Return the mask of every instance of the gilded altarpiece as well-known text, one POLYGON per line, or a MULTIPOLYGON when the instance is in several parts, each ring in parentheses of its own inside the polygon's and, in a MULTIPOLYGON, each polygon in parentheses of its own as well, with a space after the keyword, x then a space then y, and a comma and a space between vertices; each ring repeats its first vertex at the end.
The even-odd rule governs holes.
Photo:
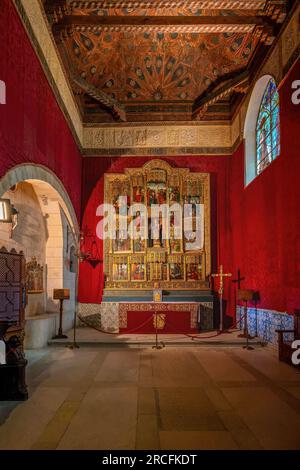
POLYGON ((160 288, 169 290, 196 289, 207 289, 209 276, 211 271, 210 203, 210 175, 206 173, 194 173, 186 168, 174 168, 164 161, 158 160, 152 160, 140 168, 127 169, 121 174, 105 174, 105 203, 114 205, 116 215, 116 239, 104 239, 105 262, 104 266, 105 276, 105 289, 147 289, 152 290, 155 284, 159 283, 160 288), (156 238, 152 236, 151 207, 155 204, 161 205, 166 204, 170 207, 169 230, 167 238, 162 236, 162 230, 159 218, 157 219, 156 238), (192 230, 190 233, 196 233, 196 208, 197 204, 202 208, 200 229, 202 233, 201 242, 198 244, 188 237, 185 230, 187 219, 192 230), (182 220, 180 225, 181 235, 175 234, 174 214, 171 207, 175 203, 182 207, 182 220), (134 204, 142 204, 146 206, 146 214, 144 219, 148 220, 147 224, 141 224, 142 212, 136 211, 130 214, 130 207, 134 204), (118 203, 120 196, 126 197, 127 208, 126 215, 119 210, 118 203), (134 226, 135 236, 126 236, 121 232, 125 222, 129 228, 134 226), (189 204, 189 209, 184 211, 184 204, 189 204))

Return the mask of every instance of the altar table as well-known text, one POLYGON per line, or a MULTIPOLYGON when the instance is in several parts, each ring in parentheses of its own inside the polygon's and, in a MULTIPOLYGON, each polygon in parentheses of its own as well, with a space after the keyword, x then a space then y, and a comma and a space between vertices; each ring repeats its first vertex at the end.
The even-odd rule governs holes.
POLYGON ((145 334, 155 333, 156 327, 160 333, 169 334, 196 333, 198 330, 198 321, 200 304, 195 302, 182 302, 178 303, 172 302, 168 303, 164 302, 149 302, 145 303, 139 302, 132 303, 124 302, 119 302, 119 330, 120 334, 124 333, 145 334))

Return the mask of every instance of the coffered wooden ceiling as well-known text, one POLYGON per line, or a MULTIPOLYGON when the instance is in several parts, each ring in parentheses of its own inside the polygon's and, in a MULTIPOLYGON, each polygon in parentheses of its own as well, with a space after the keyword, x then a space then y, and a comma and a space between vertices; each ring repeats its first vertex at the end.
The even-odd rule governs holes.
POLYGON ((254 74, 278 34, 294 1, 284 0, 242 0, 238 1, 200 0, 107 0, 99 1, 43 0, 45 11, 83 118, 86 123, 103 123, 119 121, 136 122, 167 121, 221 120, 230 119, 242 96, 247 90, 254 74))

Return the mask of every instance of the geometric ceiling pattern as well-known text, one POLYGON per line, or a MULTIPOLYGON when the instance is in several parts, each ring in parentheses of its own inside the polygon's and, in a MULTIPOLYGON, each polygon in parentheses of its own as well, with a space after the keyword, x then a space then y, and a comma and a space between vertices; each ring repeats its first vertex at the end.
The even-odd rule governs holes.
POLYGON ((46 13, 74 93, 84 121, 98 123, 118 120, 130 122, 211 120, 230 119, 237 103, 250 84, 251 76, 265 55, 285 20, 290 2, 282 0, 209 1, 183 0, 179 1, 155 0, 149 1, 137 0, 133 2, 122 0, 99 1, 43 0, 46 13))
POLYGON ((105 32, 85 34, 77 31, 73 37, 68 39, 66 47, 70 58, 77 72, 85 79, 121 102, 136 101, 171 101, 194 100, 219 77, 233 72, 246 66, 258 42, 258 38, 253 39, 251 33, 244 34, 234 33, 210 34, 146 33, 139 34, 135 33, 105 32))

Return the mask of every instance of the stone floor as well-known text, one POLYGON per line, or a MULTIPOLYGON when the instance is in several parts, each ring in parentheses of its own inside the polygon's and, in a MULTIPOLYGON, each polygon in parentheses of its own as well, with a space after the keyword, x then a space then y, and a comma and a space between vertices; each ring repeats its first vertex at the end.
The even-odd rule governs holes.
POLYGON ((219 449, 300 449, 300 372, 279 362, 274 352, 267 348, 256 347, 253 351, 247 351, 238 346, 211 346, 178 347, 168 346, 162 350, 154 350, 150 347, 117 349, 113 347, 85 348, 74 350, 58 347, 27 353, 30 365, 28 369, 29 401, 22 403, 0 403, 0 449, 219 449))

